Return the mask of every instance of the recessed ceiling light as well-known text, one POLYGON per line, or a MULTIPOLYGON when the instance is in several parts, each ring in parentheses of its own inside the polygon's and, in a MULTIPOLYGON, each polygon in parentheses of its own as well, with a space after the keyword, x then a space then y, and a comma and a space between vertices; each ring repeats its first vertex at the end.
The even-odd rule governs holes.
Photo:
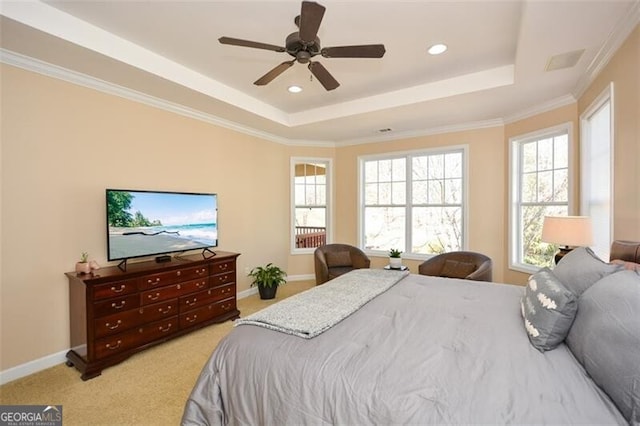
POLYGON ((299 93, 303 90, 302 87, 295 85, 291 85, 293 86, 289 86, 287 90, 291 93, 299 93))
POLYGON ((445 52, 447 50, 447 46, 444 44, 434 44, 428 49, 428 53, 432 55, 438 55, 445 52))

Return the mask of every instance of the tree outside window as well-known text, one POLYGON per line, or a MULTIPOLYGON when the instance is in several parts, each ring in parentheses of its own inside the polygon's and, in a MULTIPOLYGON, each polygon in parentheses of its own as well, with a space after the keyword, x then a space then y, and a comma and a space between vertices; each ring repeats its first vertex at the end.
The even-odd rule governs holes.
POLYGON ((464 189, 464 149, 457 148, 447 151, 427 151, 392 157, 378 157, 361 159, 362 176, 361 183, 363 204, 362 211, 363 234, 362 239, 364 250, 387 252, 390 248, 398 248, 408 254, 420 255, 441 253, 447 251, 459 250, 463 247, 464 189))
POLYGON ((512 213, 513 232, 512 239, 512 264, 528 267, 536 267, 551 266, 556 247, 542 242, 541 238, 544 215, 560 216, 569 214, 569 176, 569 131, 567 127, 563 127, 512 141, 513 154, 512 159, 514 173, 512 177, 513 208, 512 213))

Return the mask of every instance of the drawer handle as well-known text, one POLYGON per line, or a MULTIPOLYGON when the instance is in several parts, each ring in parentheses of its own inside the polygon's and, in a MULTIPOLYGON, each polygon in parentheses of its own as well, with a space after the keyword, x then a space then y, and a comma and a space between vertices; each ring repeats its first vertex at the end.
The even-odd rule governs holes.
POLYGON ((108 322, 104 325, 111 330, 114 330, 118 328, 121 324, 122 323, 121 320, 118 320, 115 325, 112 325, 108 322))
POLYGON ((156 295, 154 296, 151 294, 148 295, 148 297, 149 299, 154 301, 158 299, 160 297, 160 293, 158 292, 154 294, 156 295))
POLYGON ((231 303, 225 305, 221 305, 221 308, 226 311, 231 309, 231 303))
POLYGON ((177 276, 181 276, 181 271, 177 271, 176 274, 177 276))
POLYGON ((187 299, 185 303, 190 306, 196 303, 197 302, 197 298, 194 297, 194 298, 192 301, 188 300, 187 299))
POLYGON ((168 306, 166 310, 162 311, 164 310, 162 308, 158 308, 158 311, 164 315, 165 314, 169 313, 169 311, 173 308, 170 306, 168 306))
POLYGON ((111 287, 111 290, 115 293, 120 293, 124 290, 126 286, 123 284, 121 284, 119 289, 114 286, 111 287))
POLYGON ((203 288, 206 284, 206 282, 202 281, 204 282, 198 282, 196 285, 196 287, 201 288, 199 289, 203 288))
POLYGON ((224 264, 220 264, 219 267, 220 270, 224 270, 227 269, 227 265, 228 266, 225 262, 224 264))
POLYGON ((121 345, 122 341, 120 340, 118 340, 116 344, 117 345, 112 345, 109 343, 106 344, 106 348, 110 350, 114 350, 119 348, 121 345))
POLYGON ((126 301, 122 300, 124 301, 120 301, 119 305, 114 302, 111 304, 112 308, 117 309, 121 309, 125 306, 126 302, 126 301))
POLYGON ((197 318, 197 314, 195 315, 191 318, 190 317, 186 317, 186 320, 191 323, 193 323, 197 318))
POLYGON ((165 329, 161 326, 158 327, 158 330, 163 333, 168 332, 170 329, 172 325, 170 322, 165 329))
POLYGON ((147 283, 151 285, 155 285, 158 284, 160 282, 160 278, 159 277, 154 280, 150 279, 148 279, 147 283))

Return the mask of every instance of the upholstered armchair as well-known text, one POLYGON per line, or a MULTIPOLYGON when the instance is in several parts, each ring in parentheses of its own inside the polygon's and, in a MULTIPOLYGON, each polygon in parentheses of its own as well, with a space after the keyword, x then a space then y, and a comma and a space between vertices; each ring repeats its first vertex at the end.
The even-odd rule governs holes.
POLYGON ((370 260, 364 252, 358 248, 347 244, 328 244, 319 247, 315 250, 314 255, 316 282, 316 286, 354 269, 370 268, 370 260))
POLYGON ((419 265, 419 274, 424 275, 437 276, 453 278, 459 278, 480 281, 492 281, 492 260, 488 257, 480 253, 464 251, 455 251, 441 254, 433 257, 419 265))

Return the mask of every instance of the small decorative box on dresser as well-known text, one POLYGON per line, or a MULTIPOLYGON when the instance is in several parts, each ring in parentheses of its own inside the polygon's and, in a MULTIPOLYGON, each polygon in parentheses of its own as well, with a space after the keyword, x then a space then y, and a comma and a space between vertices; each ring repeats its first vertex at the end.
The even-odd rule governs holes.
POLYGON ((206 257, 202 255, 184 256, 167 263, 157 263, 152 261, 129 264, 124 271, 116 267, 102 268, 91 274, 66 273, 69 280, 71 350, 66 354, 68 366, 74 365, 82 374, 81 379, 87 380, 101 374, 102 369, 120 362, 137 352, 150 346, 190 332, 208 325, 240 317, 236 305, 236 260, 239 254, 218 251, 216 256, 206 257))

